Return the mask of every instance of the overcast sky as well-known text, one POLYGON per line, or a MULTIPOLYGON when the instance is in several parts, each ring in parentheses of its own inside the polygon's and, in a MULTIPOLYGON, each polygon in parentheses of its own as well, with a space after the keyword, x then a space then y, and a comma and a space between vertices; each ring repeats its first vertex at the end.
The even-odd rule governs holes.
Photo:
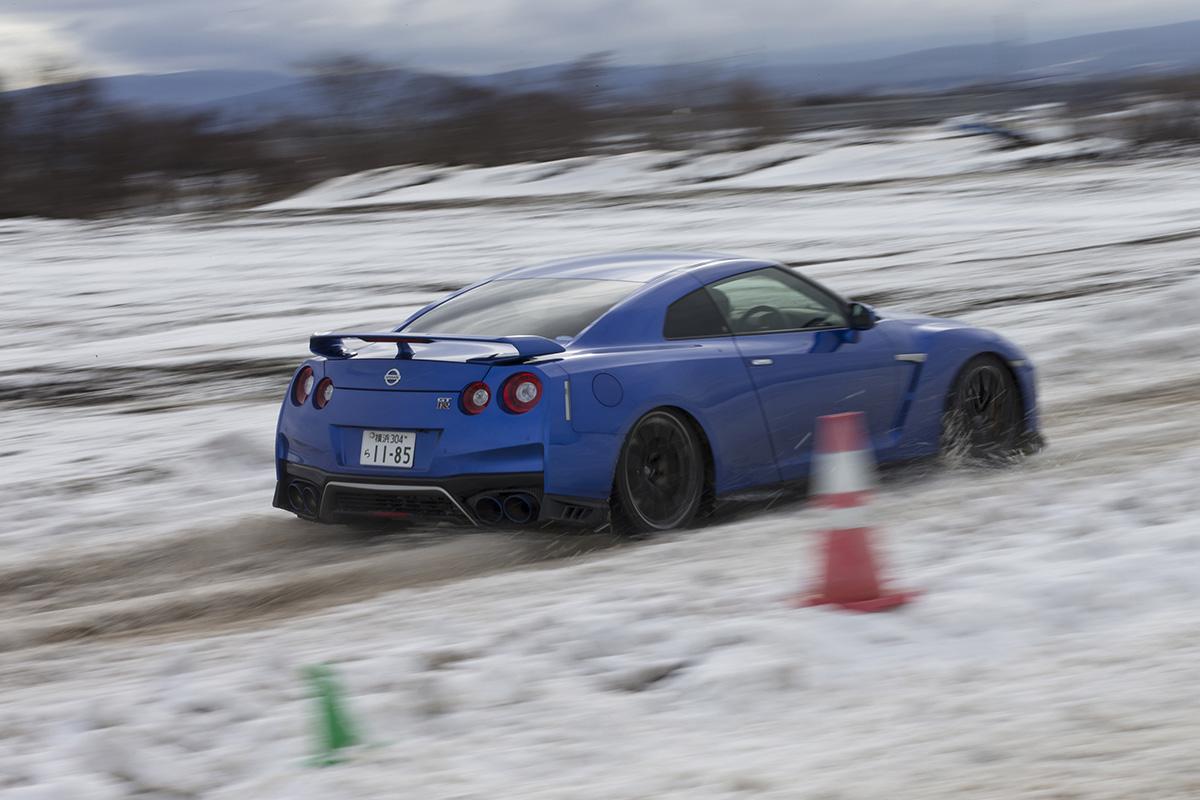
POLYGON ((794 56, 850 60, 943 44, 993 40, 999 30, 1007 37, 1034 41, 1075 34, 1200 18, 1197 0, 758 0, 0 0, 0 71, 12 85, 29 83, 34 63, 47 57, 70 60, 89 72, 104 74, 213 68, 283 68, 312 55, 350 50, 408 66, 465 72, 486 72, 562 61, 590 51, 612 50, 620 63, 655 63, 733 56, 766 60, 794 56))

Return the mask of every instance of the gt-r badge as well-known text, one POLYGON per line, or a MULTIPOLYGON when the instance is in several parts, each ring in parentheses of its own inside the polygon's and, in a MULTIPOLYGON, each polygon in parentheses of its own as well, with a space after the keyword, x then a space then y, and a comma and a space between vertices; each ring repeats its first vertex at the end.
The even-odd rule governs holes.
POLYGON ((384 379, 385 383, 389 386, 394 386, 400 381, 401 375, 397 369, 393 368, 385 372, 384 379))
POLYGON ((452 398, 448 397, 438 397, 436 400, 436 410, 448 410, 451 406, 452 398))

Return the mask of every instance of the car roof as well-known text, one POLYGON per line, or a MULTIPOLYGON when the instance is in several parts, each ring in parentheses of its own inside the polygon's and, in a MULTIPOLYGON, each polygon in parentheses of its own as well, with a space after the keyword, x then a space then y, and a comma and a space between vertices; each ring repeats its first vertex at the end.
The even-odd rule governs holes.
POLYGON ((597 255, 561 260, 533 266, 520 268, 498 275, 496 280, 542 278, 611 280, 619 280, 646 283, 671 273, 691 270, 714 262, 734 260, 746 260, 729 254, 698 252, 668 252, 648 251, 597 255))

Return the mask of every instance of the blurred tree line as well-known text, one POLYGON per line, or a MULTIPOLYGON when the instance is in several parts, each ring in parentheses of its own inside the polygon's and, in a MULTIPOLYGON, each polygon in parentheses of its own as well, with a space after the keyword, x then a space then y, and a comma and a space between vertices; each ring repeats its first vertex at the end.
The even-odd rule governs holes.
POLYGON ((1104 114, 1143 102, 1143 112, 1122 119, 1119 134, 1138 144, 1200 142, 1200 78, 1194 75, 1108 78, 1070 84, 982 85, 941 93, 784 96, 746 75, 730 76, 711 63, 664 67, 658 80, 631 93, 611 85, 608 53, 594 53, 536 79, 507 77, 488 82, 411 71, 355 55, 336 54, 299 64, 302 108, 288 113, 229 115, 126 107, 103 96, 102 84, 61 64, 45 64, 33 88, 5 94, 0 82, 0 216, 88 217, 137 210, 182 211, 247 206, 286 196, 329 177, 405 163, 490 166, 632 150, 746 149, 776 141, 803 127, 888 126, 936 122, 956 115, 1049 102, 1065 102, 1078 120, 1104 122, 1104 114), (1169 98, 1171 102, 1145 105, 1145 98, 1169 98))
POLYGON ((25 215, 83 217, 123 210, 134 206, 170 204, 185 196, 209 191, 224 196, 255 178, 276 182, 286 178, 285 163, 270 154, 261 130, 230 129, 219 126, 211 115, 156 112, 127 108, 104 100, 94 79, 77 76, 65 67, 55 66, 42 69, 42 83, 32 90, 0 96, 0 217, 25 215))
POLYGON ((729 130, 737 147, 755 146, 782 136, 780 99, 753 81, 694 76, 655 86, 643 101, 618 103, 609 96, 604 82, 608 56, 602 53, 579 58, 542 86, 486 86, 464 79, 410 72, 354 55, 332 55, 298 65, 313 103, 310 111, 290 117, 236 121, 208 112, 189 113, 121 106, 105 98, 99 82, 60 64, 44 66, 34 88, 0 95, 0 216, 90 217, 136 209, 184 210, 259 204, 336 175, 405 163, 485 166, 579 156, 635 138, 645 146, 688 147, 699 133, 729 130))

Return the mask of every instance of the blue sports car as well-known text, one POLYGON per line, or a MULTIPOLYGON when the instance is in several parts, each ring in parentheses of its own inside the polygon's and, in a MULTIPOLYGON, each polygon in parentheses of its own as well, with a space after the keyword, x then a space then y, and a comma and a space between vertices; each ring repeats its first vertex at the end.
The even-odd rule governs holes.
POLYGON ((723 497, 807 479, 817 416, 846 411, 862 411, 876 456, 882 462, 912 459, 950 449, 981 459, 1002 459, 1039 447, 1034 368, 1023 351, 993 332, 949 320, 887 312, 847 299, 778 263, 747 258, 685 253, 636 253, 585 258, 516 269, 463 289, 422 309, 391 331, 316 334, 309 340, 312 354, 292 378, 277 424, 275 506, 317 521, 446 520, 489 527, 561 522, 648 532, 685 526, 723 497))

